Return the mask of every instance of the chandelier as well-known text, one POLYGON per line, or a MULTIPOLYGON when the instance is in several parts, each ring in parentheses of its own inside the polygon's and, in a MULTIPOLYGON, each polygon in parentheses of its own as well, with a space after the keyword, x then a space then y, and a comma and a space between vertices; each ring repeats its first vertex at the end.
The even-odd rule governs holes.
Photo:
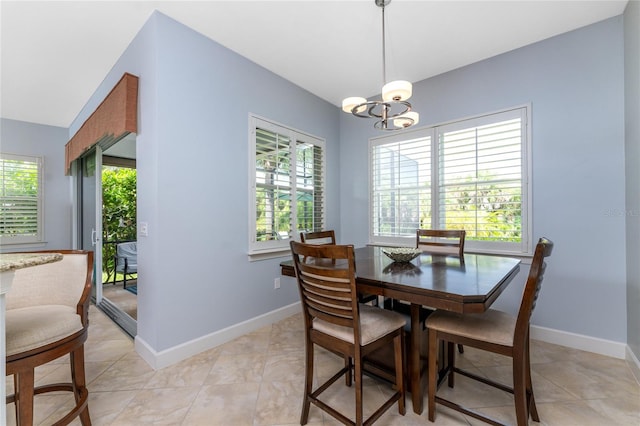
POLYGON ((347 97, 342 102, 342 110, 357 117, 366 118, 373 118, 378 120, 374 125, 375 128, 382 130, 400 130, 413 126, 419 122, 419 114, 411 109, 411 105, 407 100, 412 96, 412 85, 409 81, 398 80, 387 83, 386 78, 386 53, 385 30, 385 8, 392 0, 374 0, 375 4, 382 9, 382 68, 383 76, 382 100, 369 101, 362 97, 347 97))

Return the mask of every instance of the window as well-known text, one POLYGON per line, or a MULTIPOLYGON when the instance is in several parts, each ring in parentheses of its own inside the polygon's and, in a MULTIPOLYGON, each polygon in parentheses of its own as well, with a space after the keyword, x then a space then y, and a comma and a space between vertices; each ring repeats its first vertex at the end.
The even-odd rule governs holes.
POLYGON ((301 232, 322 230, 324 223, 324 207, 325 145, 324 140, 251 115, 250 120, 250 146, 251 158, 250 169, 252 173, 250 179, 250 235, 249 250, 251 254, 284 250, 289 250, 289 241, 301 232))
POLYGON ((445 229, 463 229, 467 231, 465 247, 470 251, 505 253, 530 253, 530 198, 528 116, 529 106, 370 140, 371 187, 370 204, 370 241, 375 244, 396 244, 409 245, 414 243, 416 228, 445 229))
POLYGON ((12 244, 38 243, 43 241, 42 186, 43 163, 41 158, 1 153, 0 158, 0 174, 2 178, 0 184, 0 241, 3 245, 12 244))

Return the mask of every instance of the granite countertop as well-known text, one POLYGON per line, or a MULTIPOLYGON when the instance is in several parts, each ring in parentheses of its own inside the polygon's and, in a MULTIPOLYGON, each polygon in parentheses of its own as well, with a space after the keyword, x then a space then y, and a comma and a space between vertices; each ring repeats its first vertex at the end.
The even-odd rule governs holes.
POLYGON ((12 253, 8 254, 0 254, 0 272, 4 272, 44 264, 56 262, 62 260, 63 258, 62 254, 58 253, 12 253))

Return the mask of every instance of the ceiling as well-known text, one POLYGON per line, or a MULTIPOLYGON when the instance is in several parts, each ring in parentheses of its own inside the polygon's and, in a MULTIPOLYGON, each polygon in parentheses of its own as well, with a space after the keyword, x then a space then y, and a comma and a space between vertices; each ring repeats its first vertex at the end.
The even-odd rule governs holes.
MULTIPOLYGON (((2 1, 0 5, 1 88, 0 117, 57 126, 68 127, 151 14, 156 9, 335 105, 348 96, 372 96, 379 93, 382 85, 381 11, 372 0, 310 1, 66 1, 60 2, 2 1)), ((491 1, 440 1, 395 0, 385 9, 387 40, 387 80, 402 79, 414 82, 623 13, 627 1, 608 0, 532 1, 511 0, 491 1)))

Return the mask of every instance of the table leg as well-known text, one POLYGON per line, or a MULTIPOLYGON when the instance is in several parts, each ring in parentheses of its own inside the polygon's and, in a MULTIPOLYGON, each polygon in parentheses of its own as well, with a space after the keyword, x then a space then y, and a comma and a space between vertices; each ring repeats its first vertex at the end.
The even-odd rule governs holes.
POLYGON ((411 318, 411 328, 410 363, 411 388, 413 408, 416 414, 422 414, 423 408, 423 396, 421 382, 421 373, 420 352, 421 344, 422 326, 420 323, 420 313, 421 305, 412 303, 410 308, 411 318))

